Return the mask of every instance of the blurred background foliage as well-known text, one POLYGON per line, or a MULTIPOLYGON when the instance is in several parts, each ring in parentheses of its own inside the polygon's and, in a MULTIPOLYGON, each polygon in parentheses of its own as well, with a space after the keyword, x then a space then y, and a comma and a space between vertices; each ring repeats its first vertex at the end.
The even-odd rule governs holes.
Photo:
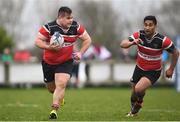
POLYGON ((4 28, 2 27, 0 27, 0 52, 1 54, 6 47, 12 48, 13 47, 14 43, 12 39, 8 34, 4 28))
MULTIPOLYGON (((34 45, 34 41, 39 29, 43 24, 52 20, 56 18, 58 10, 60 6, 68 6, 72 8, 75 20, 76 20, 83 24, 91 36, 93 41, 94 42, 98 42, 104 45, 112 52, 113 58, 117 58, 119 55, 119 43, 122 39, 126 38, 130 35, 135 31, 142 29, 143 25, 143 20, 144 16, 151 14, 155 15, 158 20, 158 31, 172 38, 175 36, 180 34, 179 26, 180 18, 180 0, 116 0, 75 0, 77 1, 71 0, 55 0, 51 1, 47 0, 22 0, 24 1, 16 0, 0 0, 0 25, 11 39, 3 37, 7 41, 3 42, 1 39, 1 43, 9 43, 9 47, 13 45, 8 41, 12 39, 14 43, 13 49, 18 50, 23 45, 25 49, 29 49, 34 55, 39 56, 42 50, 38 50, 34 45)), ((135 47, 130 50, 130 55, 134 55, 135 51, 135 47)), ((7 46, 7 44, 0 45, 0 49, 2 52, 3 46, 7 46)))
POLYGON ((84 24, 86 26, 87 30, 91 36, 93 41, 93 43, 99 43, 106 46, 112 53, 112 54, 116 54, 117 50, 119 47, 119 45, 117 45, 117 41, 121 35, 121 33, 117 31, 118 28, 122 28, 120 22, 121 20, 119 19, 120 15, 118 15, 113 8, 111 1, 105 1, 107 2, 101 1, 97 2, 93 1, 79 1, 78 5, 82 5, 77 10, 78 15, 77 15, 84 24))

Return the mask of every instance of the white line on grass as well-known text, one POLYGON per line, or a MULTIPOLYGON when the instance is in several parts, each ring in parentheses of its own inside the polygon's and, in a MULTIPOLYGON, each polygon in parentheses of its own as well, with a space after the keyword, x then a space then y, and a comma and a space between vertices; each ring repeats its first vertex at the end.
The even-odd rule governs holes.
POLYGON ((178 113, 176 112, 180 113, 180 111, 179 110, 171 109, 143 109, 143 111, 150 112, 165 112, 170 113, 175 112, 178 113))
POLYGON ((1 104, 0 107, 25 107, 23 108, 28 107, 34 107, 35 108, 39 106, 36 104, 32 104, 18 103, 8 103, 6 104, 1 104))

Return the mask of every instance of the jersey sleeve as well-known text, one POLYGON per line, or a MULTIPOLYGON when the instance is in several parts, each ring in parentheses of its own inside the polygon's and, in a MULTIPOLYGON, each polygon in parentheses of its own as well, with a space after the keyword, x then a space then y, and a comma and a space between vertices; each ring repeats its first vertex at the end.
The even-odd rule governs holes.
POLYGON ((134 39, 138 39, 140 35, 140 33, 139 32, 135 32, 130 36, 128 37, 129 41, 133 41, 134 39))
POLYGON ((84 26, 79 24, 77 30, 78 35, 81 36, 85 31, 85 30, 84 26))
POLYGON ((39 34, 40 34, 46 37, 47 38, 49 38, 49 32, 50 32, 47 24, 43 26, 39 29, 39 34))
POLYGON ((163 49, 167 50, 169 53, 172 53, 175 47, 171 39, 167 37, 165 37, 163 41, 163 49))

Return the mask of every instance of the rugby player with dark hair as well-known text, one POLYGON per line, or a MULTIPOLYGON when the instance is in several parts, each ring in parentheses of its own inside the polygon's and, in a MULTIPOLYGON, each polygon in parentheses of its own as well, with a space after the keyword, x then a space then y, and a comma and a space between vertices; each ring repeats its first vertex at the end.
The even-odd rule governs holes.
POLYGON ((179 52, 175 46, 170 38, 157 32, 156 30, 157 26, 157 21, 155 16, 149 15, 151 16, 146 16, 144 19, 144 29, 137 32, 134 32, 129 38, 124 40, 120 43, 120 47, 123 48, 128 48, 132 46, 137 46, 137 52, 136 67, 135 67, 133 75, 131 79, 132 86, 131 103, 131 111, 126 115, 132 117, 137 115, 139 111, 142 107, 143 99, 145 95, 146 90, 155 83, 159 78, 161 74, 162 64, 162 56, 163 50, 165 50, 172 55, 172 59, 170 65, 166 71, 165 74, 167 78, 171 78, 173 74, 179 56, 179 52))
POLYGON ((76 62, 80 61, 82 56, 91 44, 91 39, 89 35, 85 29, 84 26, 78 23, 74 20, 73 19, 72 10, 68 7, 64 6, 59 9, 57 18, 54 20, 44 25, 40 28, 39 33, 35 41, 35 45, 40 48, 43 49, 42 66, 44 78, 44 81, 49 92, 53 94, 52 103, 52 110, 50 113, 49 118, 52 119, 56 119, 57 117, 57 111, 61 106, 64 102, 65 89, 68 82, 71 76, 73 67, 73 60, 77 61, 76 62), (50 44, 50 41, 53 34, 57 32, 61 34, 62 37, 63 35, 64 41, 62 48, 58 45, 50 44), (81 49, 77 52, 73 53, 73 46, 75 42, 76 42, 78 38, 82 41, 81 49))

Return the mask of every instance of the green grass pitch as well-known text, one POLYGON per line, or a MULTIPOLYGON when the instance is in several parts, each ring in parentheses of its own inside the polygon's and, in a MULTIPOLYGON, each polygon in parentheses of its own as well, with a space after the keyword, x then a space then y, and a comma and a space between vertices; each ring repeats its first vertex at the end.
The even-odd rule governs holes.
MULTIPOLYGON (((124 115, 130 110, 129 106, 130 102, 129 100, 130 96, 130 88, 124 88, 118 87, 120 88, 95 88, 73 89, 67 89, 65 97, 66 103, 64 107, 58 112, 58 121, 119 121, 180 121, 180 93, 177 93, 174 88, 152 88, 148 90, 144 100, 144 104, 143 108, 140 112, 139 116, 132 118, 128 118, 124 115)), ((48 93, 45 88, 35 88, 26 90, 26 89, 5 89, 0 88, 0 121, 48 121, 48 117, 51 107, 50 109, 52 95, 48 93)))

